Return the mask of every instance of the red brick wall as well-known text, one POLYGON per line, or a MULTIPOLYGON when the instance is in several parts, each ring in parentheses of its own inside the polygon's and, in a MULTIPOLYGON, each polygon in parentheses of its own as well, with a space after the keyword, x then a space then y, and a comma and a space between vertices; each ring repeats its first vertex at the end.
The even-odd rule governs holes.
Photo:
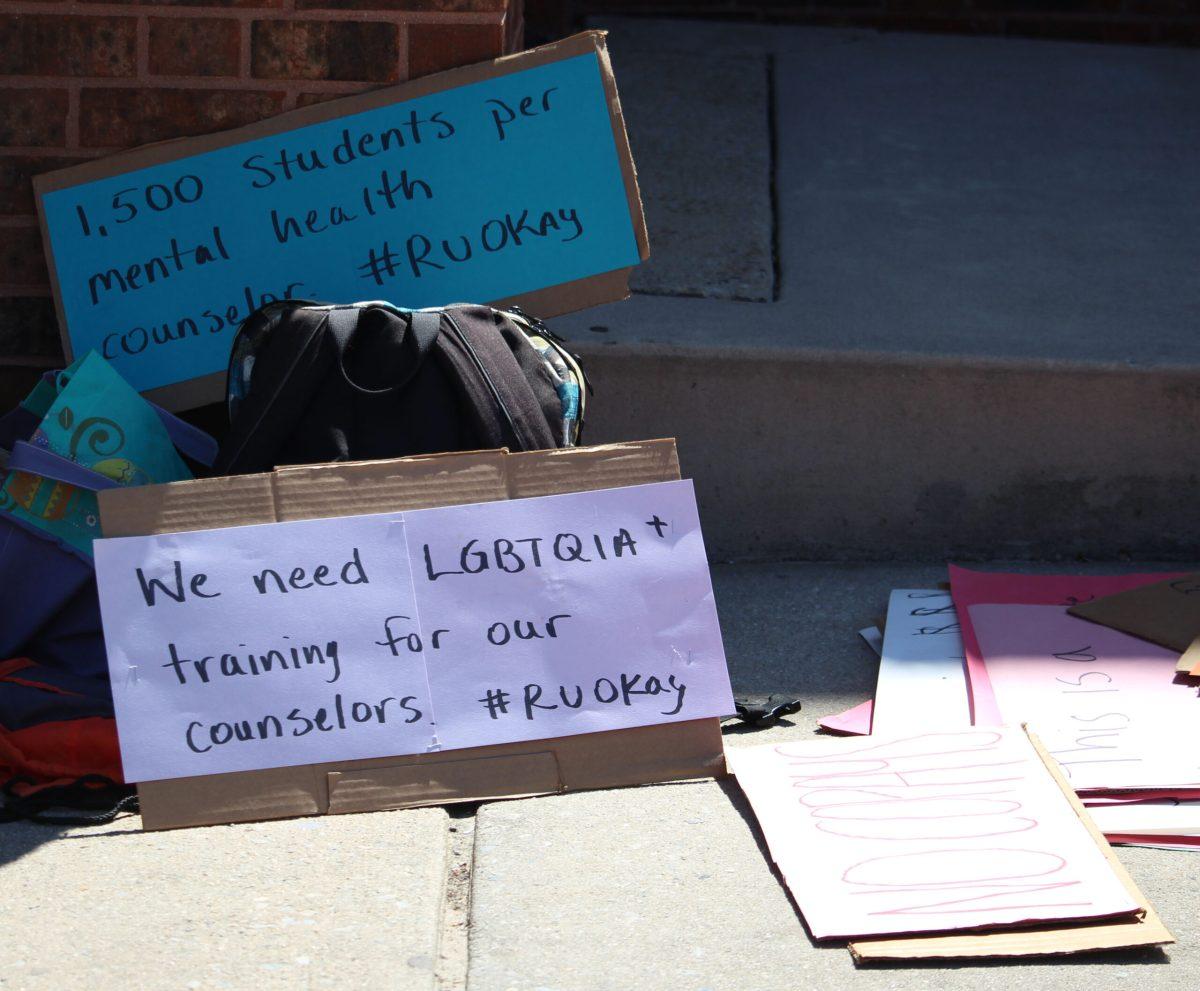
POLYGON ((55 364, 61 357, 32 197, 31 176, 131 146, 237 126, 302 105, 360 91, 518 50, 523 38, 522 0, 73 0, 0 0, 0 398, 10 402, 5 383, 19 390, 29 376, 16 370, 55 364))

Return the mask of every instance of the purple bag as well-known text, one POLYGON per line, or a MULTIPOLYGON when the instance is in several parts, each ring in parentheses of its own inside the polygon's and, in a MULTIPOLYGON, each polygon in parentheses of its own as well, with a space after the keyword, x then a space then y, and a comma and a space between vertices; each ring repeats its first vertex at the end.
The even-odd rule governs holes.
MULTIPOLYGON (((9 514, 0 514, 0 586, 5 590, 0 603, 0 658, 27 656, 39 662, 83 677, 108 680, 93 562, 89 554, 9 514)), ((22 405, 0 418, 0 452, 9 452, 4 466, 10 472, 22 472, 61 484, 65 493, 74 490, 93 492, 119 485, 112 478, 91 470, 47 448, 31 442, 42 420, 36 413, 22 405)), ((211 437, 158 407, 153 407, 176 448, 197 463, 209 465, 216 456, 216 443, 211 437)), ((53 383, 58 373, 48 371, 42 378, 44 383, 53 383)))

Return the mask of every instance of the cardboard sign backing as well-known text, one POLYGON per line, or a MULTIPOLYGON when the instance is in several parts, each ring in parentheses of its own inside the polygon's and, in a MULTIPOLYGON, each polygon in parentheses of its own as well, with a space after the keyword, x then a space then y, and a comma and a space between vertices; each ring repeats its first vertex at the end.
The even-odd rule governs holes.
MULTIPOLYGON (((347 812, 369 811, 533 795, 724 775, 725 763, 718 719, 701 720, 414 756, 348 761, 139 783, 144 827, 154 829, 347 812)), ((269 474, 225 477, 101 492, 102 527, 106 537, 132 536, 455 505, 633 485, 679 479, 679 463, 673 439, 594 447, 510 454, 502 450, 277 469, 269 474)))
POLYGON ((405 84, 303 108, 234 130, 154 144, 34 178, 41 232, 67 361, 94 347, 150 400, 175 410, 221 400, 230 349, 239 324, 259 305, 286 297, 338 303, 382 299, 410 309, 467 301, 500 305, 516 303, 543 318, 626 297, 630 270, 650 253, 631 153, 603 32, 591 31, 531 51, 435 74, 405 84))

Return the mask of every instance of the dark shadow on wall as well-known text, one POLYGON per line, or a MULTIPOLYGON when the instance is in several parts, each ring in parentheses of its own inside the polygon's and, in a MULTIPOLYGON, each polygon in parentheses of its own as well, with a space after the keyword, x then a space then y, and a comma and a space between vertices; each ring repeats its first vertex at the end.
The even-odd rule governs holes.
POLYGON ((997 0, 982 11, 974 0, 950 0, 924 11, 903 0, 744 0, 525 0, 526 43, 531 46, 554 40, 601 21, 606 16, 635 16, 719 19, 861 29, 1000 36, 1104 43, 1200 47, 1200 13, 1193 4, 1179 3, 1174 11, 1144 14, 1132 4, 1115 5, 1109 0, 1073 0, 1055 3, 1031 3, 1027 0, 997 0), (598 19, 588 26, 589 17, 598 19))

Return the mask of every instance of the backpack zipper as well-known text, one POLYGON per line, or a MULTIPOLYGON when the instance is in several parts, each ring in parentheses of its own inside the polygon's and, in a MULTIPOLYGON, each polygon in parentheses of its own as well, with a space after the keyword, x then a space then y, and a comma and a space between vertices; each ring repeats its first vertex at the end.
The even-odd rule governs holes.
POLYGON ((464 348, 475 367, 486 383, 509 426, 512 435, 517 444, 521 445, 522 450, 526 449, 525 443, 507 406, 501 397, 493 381, 476 352, 464 333, 448 312, 443 311, 443 315, 457 339, 464 348))
POLYGON ((553 346, 572 368, 579 380, 582 387, 586 389, 588 395, 594 395, 594 389, 591 382, 582 366, 582 359, 574 352, 565 348, 568 341, 545 324, 541 319, 526 312, 518 305, 512 304, 501 311, 518 318, 518 322, 524 322, 533 332, 542 336, 553 346))

